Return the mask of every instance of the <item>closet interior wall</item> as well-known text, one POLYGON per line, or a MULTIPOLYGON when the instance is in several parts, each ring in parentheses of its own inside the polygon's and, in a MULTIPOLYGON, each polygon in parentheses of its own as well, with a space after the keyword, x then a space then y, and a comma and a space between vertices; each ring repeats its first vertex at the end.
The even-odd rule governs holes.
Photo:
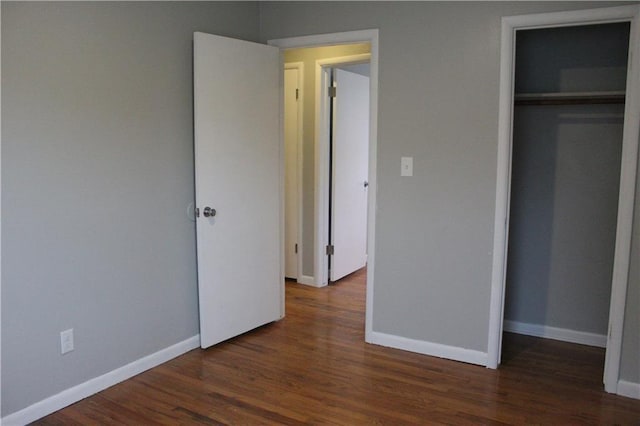
POLYGON ((514 112, 510 220, 505 308, 505 331, 557 328, 570 333, 589 333, 597 336, 601 347, 605 345, 608 324, 619 190, 624 104, 629 32, 629 23, 606 24, 517 31, 516 38, 515 101, 514 112))

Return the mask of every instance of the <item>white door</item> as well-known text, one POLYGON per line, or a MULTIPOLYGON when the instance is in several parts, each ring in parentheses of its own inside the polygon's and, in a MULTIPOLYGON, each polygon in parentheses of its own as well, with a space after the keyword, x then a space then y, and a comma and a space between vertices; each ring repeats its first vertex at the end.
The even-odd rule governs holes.
POLYGON ((367 257, 366 248, 367 244, 367 200, 369 121, 369 77, 338 69, 335 70, 336 94, 333 113, 332 164, 331 236, 331 243, 333 247, 330 270, 330 280, 335 281, 365 266, 367 257))
POLYGON ((197 252, 201 347, 205 348, 280 318, 284 315, 283 296, 281 210, 280 89, 279 78, 280 67, 279 48, 201 33, 194 33, 194 116, 196 205, 199 211, 197 222, 197 252), (215 216, 211 216, 207 208, 216 210, 215 216))
POLYGON ((285 277, 298 279, 298 230, 299 223, 298 215, 299 209, 298 190, 298 145, 299 131, 298 86, 298 69, 291 68, 284 71, 284 133, 285 155, 285 277))

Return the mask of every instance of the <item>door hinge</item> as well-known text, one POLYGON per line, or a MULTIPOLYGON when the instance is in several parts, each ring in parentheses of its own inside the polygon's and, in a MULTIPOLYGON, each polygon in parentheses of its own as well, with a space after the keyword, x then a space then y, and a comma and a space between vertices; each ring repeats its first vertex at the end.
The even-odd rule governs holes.
POLYGON ((200 210, 201 209, 197 208, 195 210, 195 216, 196 218, 200 217, 200 210))
POLYGON ((295 96, 296 100, 300 99, 299 98, 299 89, 296 89, 295 96))
POLYGON ((328 88, 328 96, 335 99, 337 90, 335 86, 332 86, 328 88))
POLYGON ((326 248, 326 255, 334 255, 334 246, 332 245, 327 245, 326 248))
POLYGON ((294 253, 296 253, 297 255, 298 251, 298 244, 296 243, 294 247, 294 253))

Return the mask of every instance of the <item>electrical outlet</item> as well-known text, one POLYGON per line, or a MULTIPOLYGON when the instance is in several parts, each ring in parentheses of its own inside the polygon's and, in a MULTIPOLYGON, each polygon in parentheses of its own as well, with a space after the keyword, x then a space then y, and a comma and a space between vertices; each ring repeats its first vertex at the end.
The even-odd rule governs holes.
POLYGON ((74 350, 74 340, 73 329, 69 329, 64 331, 60 332, 61 354, 65 354, 74 350))

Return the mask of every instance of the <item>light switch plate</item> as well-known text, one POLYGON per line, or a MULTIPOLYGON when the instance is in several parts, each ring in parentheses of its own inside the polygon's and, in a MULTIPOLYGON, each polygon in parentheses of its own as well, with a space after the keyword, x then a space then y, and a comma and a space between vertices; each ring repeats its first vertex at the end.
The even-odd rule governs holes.
POLYGON ((401 157, 401 176, 413 176, 413 157, 401 157))

